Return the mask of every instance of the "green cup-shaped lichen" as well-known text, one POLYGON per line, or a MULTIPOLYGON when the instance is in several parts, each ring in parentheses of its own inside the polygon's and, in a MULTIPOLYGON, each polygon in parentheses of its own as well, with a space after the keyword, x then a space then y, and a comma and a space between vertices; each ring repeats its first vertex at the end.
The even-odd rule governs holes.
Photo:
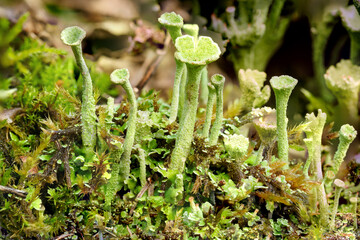
POLYGON ((287 119, 286 114, 288 102, 291 93, 298 81, 290 76, 283 75, 278 77, 272 77, 270 81, 271 86, 275 94, 276 102, 277 124, 278 151, 279 158, 288 164, 288 148, 287 125, 287 119))
POLYGON ((168 31, 171 37, 173 42, 175 43, 175 40, 182 35, 181 30, 181 29, 183 26, 183 18, 179 15, 174 12, 170 12, 172 13, 165 13, 160 16, 160 18, 158 18, 159 23, 163 25, 168 31))
POLYGON ((72 26, 72 27, 65 28, 61 33, 61 39, 66 45, 73 46, 81 45, 82 40, 85 38, 86 34, 86 32, 81 28, 76 26, 72 26))
POLYGON ((219 74, 212 75, 211 82, 215 88, 216 94, 216 117, 212 127, 211 130, 209 141, 210 145, 214 145, 217 143, 220 132, 222 126, 223 116, 223 91, 225 79, 225 77, 219 74))
POLYGON ((91 77, 82 54, 81 41, 85 38, 86 32, 78 26, 72 26, 64 29, 61 33, 61 38, 64 44, 71 46, 73 52, 78 66, 80 68, 81 74, 83 78, 83 87, 82 102, 81 113, 82 135, 82 139, 85 150, 86 156, 92 155, 96 142, 96 121, 95 104, 95 100, 93 94, 93 89, 91 77))
POLYGON ((265 147, 270 145, 275 140, 276 136, 276 125, 275 110, 267 107, 263 108, 267 114, 254 120, 254 125, 259 135, 261 141, 260 148, 259 146, 256 162, 260 162, 262 159, 263 154, 265 147))
MULTIPOLYGON (((182 81, 184 84, 184 80, 185 68, 185 64, 175 58, 176 63, 176 67, 175 78, 173 88, 173 93, 172 97, 170 110, 169 123, 175 122, 179 111, 179 104, 182 109, 182 100, 180 101, 180 88, 182 81)), ((183 21, 182 17, 174 12, 166 13, 162 14, 160 18, 158 18, 159 23, 165 27, 169 33, 172 39, 173 43, 175 43, 176 39, 182 35, 181 30, 183 26, 183 21)))
POLYGON ((130 158, 135 136, 136 128, 137 109, 137 105, 136 98, 130 83, 129 79, 130 75, 127 69, 117 69, 112 72, 110 76, 111 81, 122 86, 127 94, 129 102, 130 102, 131 106, 129 114, 129 117, 127 121, 127 132, 125 140, 123 146, 124 151, 119 161, 121 167, 119 172, 120 176, 120 184, 122 184, 128 179, 130 172, 130 162, 131 164, 130 158))
POLYGON ((345 157, 350 144, 351 144, 356 137, 357 136, 357 132, 354 128, 354 127, 348 124, 344 124, 340 129, 339 134, 339 144, 336 152, 334 156, 334 164, 333 169, 336 174, 338 173, 340 166, 343 161, 345 157))
POLYGON ((220 50, 218 46, 211 38, 200 36, 197 42, 192 36, 186 35, 187 36, 178 37, 175 44, 176 50, 175 57, 182 62, 186 64, 187 68, 187 80, 185 90, 186 91, 185 104, 183 110, 183 115, 180 120, 180 126, 177 135, 175 147, 172 153, 171 158, 170 169, 175 169, 182 173, 184 169, 186 159, 189 153, 191 144, 193 137, 194 128, 198 103, 198 95, 201 72, 207 64, 218 59, 220 55, 220 50))
POLYGON ((329 68, 324 76, 325 80, 327 86, 335 96, 337 99, 339 104, 337 108, 337 115, 338 116, 337 122, 341 123, 341 122, 345 123, 348 122, 354 124, 358 122, 358 105, 360 85, 360 67, 352 64, 350 60, 342 60, 334 66, 329 67, 329 68))
POLYGON ((242 106, 242 110, 249 111, 253 108, 258 108, 262 106, 269 100, 270 96, 270 88, 268 85, 264 86, 264 82, 266 81, 266 73, 255 70, 248 69, 245 71, 242 69, 240 69, 238 75, 239 82, 240 86, 242 106))
POLYGON ((199 66, 203 66, 217 60, 219 57, 221 52, 219 47, 210 37, 200 36, 197 42, 194 37, 187 35, 177 38, 175 45, 177 50, 175 57, 188 65, 186 66, 194 65, 194 67, 199 66))
POLYGON ((270 108, 265 107, 266 112, 267 110, 267 115, 258 118, 254 120, 254 125, 259 135, 261 142, 265 144, 265 145, 269 145, 273 142, 276 137, 276 125, 275 110, 270 108))

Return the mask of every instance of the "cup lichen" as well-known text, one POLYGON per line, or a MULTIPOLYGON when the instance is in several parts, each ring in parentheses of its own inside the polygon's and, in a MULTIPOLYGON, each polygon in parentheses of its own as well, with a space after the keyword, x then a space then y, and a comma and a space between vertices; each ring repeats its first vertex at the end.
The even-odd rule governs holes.
POLYGON ((182 62, 186 64, 187 70, 187 80, 185 90, 186 90, 184 110, 183 115, 180 120, 180 126, 177 133, 175 147, 172 153, 171 158, 170 169, 174 169, 181 173, 184 171, 185 162, 190 151, 191 142, 192 142, 198 103, 198 94, 201 75, 202 71, 207 64, 216 60, 220 57, 220 50, 218 46, 211 38, 200 36, 197 41, 192 36, 186 35, 177 38, 175 44, 176 50, 175 57, 182 62))
POLYGON ((71 47, 75 57, 76 63, 80 69, 83 80, 83 91, 82 98, 81 115, 82 135, 82 139, 85 150, 86 155, 89 157, 93 155, 94 148, 96 143, 96 119, 97 119, 95 111, 95 101, 93 93, 93 89, 91 76, 82 54, 82 50, 81 43, 86 36, 86 32, 81 28, 76 26, 72 26, 64 29, 61 33, 61 39, 63 43, 71 47))
POLYGON ((288 121, 286 115, 287 107, 289 98, 292 91, 296 85, 298 81, 292 77, 284 75, 277 77, 271 77, 270 82, 271 86, 275 94, 276 102, 277 129, 278 151, 279 158, 286 163, 287 167, 289 164, 288 155, 288 151, 289 143, 288 145, 287 126, 288 121))
POLYGON ((210 132, 209 143, 210 145, 214 145, 217 143, 221 128, 222 128, 223 116, 223 90, 225 81, 225 77, 220 74, 216 74, 212 76, 211 81, 212 85, 215 87, 216 95, 216 117, 210 132))
POLYGON ((112 83, 118 84, 122 86, 126 93, 131 106, 130 109, 129 116, 127 122, 127 131, 125 139, 123 146, 124 151, 119 160, 120 168, 119 174, 120 176, 120 184, 124 184, 127 180, 130 174, 130 167, 131 159, 130 161, 131 152, 133 147, 136 129, 137 109, 137 103, 135 95, 129 80, 130 76, 129 71, 124 68, 122 69, 118 69, 113 71, 110 76, 112 83))

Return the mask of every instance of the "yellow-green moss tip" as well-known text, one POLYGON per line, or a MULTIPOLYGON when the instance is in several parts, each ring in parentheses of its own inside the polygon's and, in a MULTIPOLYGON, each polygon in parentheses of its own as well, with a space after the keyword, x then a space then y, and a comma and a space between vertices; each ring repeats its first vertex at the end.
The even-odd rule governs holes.
POLYGON ((85 37, 86 36, 86 32, 81 28, 77 26, 71 26, 73 27, 68 27, 64 29, 61 33, 61 40, 62 40, 64 44, 71 46, 75 46, 80 44, 81 42, 85 37))
POLYGON ((183 18, 179 15, 174 12, 170 12, 172 13, 166 13, 162 14, 160 18, 158 18, 159 23, 165 26, 179 27, 180 29, 183 25, 183 18))
POLYGON ((128 69, 124 68, 122 69, 117 69, 112 72, 110 76, 110 78, 113 83, 122 85, 129 81, 130 75, 128 69))
POLYGON ((194 37, 187 35, 176 38, 175 45, 177 51, 174 56, 181 61, 187 64, 196 65, 205 65, 212 62, 217 60, 220 56, 221 51, 219 47, 210 37, 200 36, 197 42, 194 37))

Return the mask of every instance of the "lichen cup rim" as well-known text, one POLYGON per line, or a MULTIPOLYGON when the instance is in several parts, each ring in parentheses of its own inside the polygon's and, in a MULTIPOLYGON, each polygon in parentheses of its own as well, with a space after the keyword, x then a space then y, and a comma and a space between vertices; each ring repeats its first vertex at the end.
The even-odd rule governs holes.
POLYGON ((298 81, 298 80, 290 76, 286 75, 281 75, 283 76, 275 76, 270 79, 270 83, 273 89, 279 90, 292 89, 297 85, 298 81))
POLYGON ((129 69, 124 68, 120 69, 117 69, 112 72, 110 76, 111 81, 116 84, 125 84, 128 80, 129 82, 130 74, 128 70, 129 69))
POLYGON ((85 30, 77 26, 72 26, 64 29, 61 33, 61 40, 62 40, 64 44, 71 46, 75 46, 80 44, 83 39, 85 38, 86 34, 85 30))
POLYGON ((211 78, 211 82, 214 86, 217 85, 222 85, 225 81, 225 77, 223 75, 219 74, 214 74, 214 76, 213 74, 211 78))
POLYGON ((357 132, 354 127, 348 124, 343 125, 340 129, 340 132, 339 132, 342 137, 349 141, 353 141, 356 137, 357 136, 357 132))
POLYGON ((175 58, 187 64, 198 66, 206 65, 219 59, 221 51, 217 43, 213 41, 211 37, 201 36, 197 39, 192 36, 188 35, 184 35, 177 38, 175 42, 175 46, 177 50, 175 53, 175 58))
POLYGON ((180 28, 184 25, 183 20, 183 19, 180 15, 175 13, 176 12, 171 12, 169 13, 167 12, 163 14, 158 19, 159 23, 166 26, 175 27, 180 27, 180 28), (174 20, 176 21, 171 21, 174 20))

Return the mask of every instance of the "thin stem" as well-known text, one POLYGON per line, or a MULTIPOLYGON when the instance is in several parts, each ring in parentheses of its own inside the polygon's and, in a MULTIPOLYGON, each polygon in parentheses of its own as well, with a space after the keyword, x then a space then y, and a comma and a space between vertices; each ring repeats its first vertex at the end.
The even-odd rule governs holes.
POLYGON ((339 170, 340 166, 344 159, 348 150, 349 146, 355 138, 357 134, 357 131, 350 125, 346 124, 341 127, 339 132, 340 134, 340 139, 339 143, 338 148, 334 156, 334 166, 333 168, 336 175, 339 170))
POLYGON ((317 191, 317 199, 319 203, 320 215, 320 224, 323 226, 328 226, 329 222, 329 212, 328 208, 329 208, 327 201, 326 193, 325 192, 324 184, 323 182, 320 186, 316 187, 317 191))
POLYGON ((202 72, 201 77, 200 100, 202 104, 206 104, 207 102, 208 97, 209 93, 208 86, 208 72, 206 66, 202 72))
POLYGON ((175 58, 176 63, 176 67, 175 78, 173 87, 173 91, 171 103, 170 112, 169 123, 175 122, 178 114, 179 100, 180 91, 180 87, 182 79, 182 77, 184 73, 185 64, 180 61, 176 59, 175 58))
POLYGON ((86 156, 92 156, 93 152, 96 142, 96 123, 95 104, 95 100, 93 94, 93 89, 91 77, 82 54, 81 44, 77 45, 71 47, 77 64, 80 69, 83 80, 83 85, 82 104, 81 111, 82 133, 82 139, 85 150, 86 156))
POLYGON ((114 199, 115 195, 119 188, 119 176, 120 166, 119 159, 120 159, 123 152, 123 148, 117 148, 113 150, 112 149, 110 156, 111 160, 112 158, 113 163, 111 167, 111 177, 106 185, 105 198, 105 208, 106 210, 110 210, 112 201, 114 199))
POLYGON ((181 119, 183 115, 183 110, 185 103, 185 97, 186 93, 185 88, 186 90, 187 74, 187 68, 185 67, 184 66, 183 71, 181 78, 179 93, 179 100, 178 113, 178 117, 181 123, 181 119))
POLYGON ((263 157, 264 147, 265 149, 265 145, 262 141, 261 143, 257 153, 256 162, 257 164, 261 162, 263 157))
POLYGON ((130 83, 129 81, 126 81, 122 86, 126 92, 131 106, 128 119, 127 122, 128 123, 126 136, 123 147, 124 151, 121 157, 120 162, 121 167, 120 172, 120 179, 121 183, 127 180, 129 175, 130 175, 130 168, 131 160, 130 160, 132 148, 134 143, 134 139, 136 130, 137 106, 136 98, 130 83))
POLYGON ((350 33, 350 59, 354 65, 360 65, 360 33, 358 32, 351 33, 350 31, 349 35, 350 33))
POLYGON ((215 88, 216 92, 216 116, 215 120, 211 129, 209 143, 210 145, 214 145, 217 143, 221 128, 222 128, 223 114, 223 91, 225 79, 223 75, 217 74, 216 74, 212 77, 211 81, 215 88))
POLYGON ((209 91, 207 103, 205 120, 203 128, 202 136, 205 138, 208 138, 211 125, 212 116, 214 103, 215 103, 216 96, 216 92, 214 87, 210 82, 208 85, 208 91, 209 91))
POLYGON ((140 173, 140 179, 141 185, 143 188, 146 184, 147 183, 146 178, 146 161, 145 150, 141 148, 139 148, 139 157, 140 173))
POLYGON ((341 192, 345 185, 344 182, 338 179, 336 179, 335 182, 335 192, 334 203, 331 217, 330 226, 330 230, 334 230, 335 226, 335 221, 338 208, 339 200, 341 192))
POLYGON ((197 108, 198 104, 198 94, 201 77, 201 72, 205 65, 199 66, 187 64, 187 76, 188 80, 186 84, 186 92, 185 103, 183 111, 183 116, 181 117, 180 126, 177 134, 175 147, 172 153, 171 158, 170 169, 176 169, 179 173, 183 173, 185 162, 190 151, 191 143, 193 139, 193 133, 195 124, 197 108))
POLYGON ((324 57, 327 42, 330 35, 336 22, 334 17, 330 14, 326 14, 328 15, 321 20, 321 21, 314 26, 314 30, 312 36, 312 46, 313 52, 312 56, 314 72, 316 82, 318 87, 320 87, 320 93, 322 97, 330 98, 329 91, 326 86, 324 78, 325 68, 324 57))

